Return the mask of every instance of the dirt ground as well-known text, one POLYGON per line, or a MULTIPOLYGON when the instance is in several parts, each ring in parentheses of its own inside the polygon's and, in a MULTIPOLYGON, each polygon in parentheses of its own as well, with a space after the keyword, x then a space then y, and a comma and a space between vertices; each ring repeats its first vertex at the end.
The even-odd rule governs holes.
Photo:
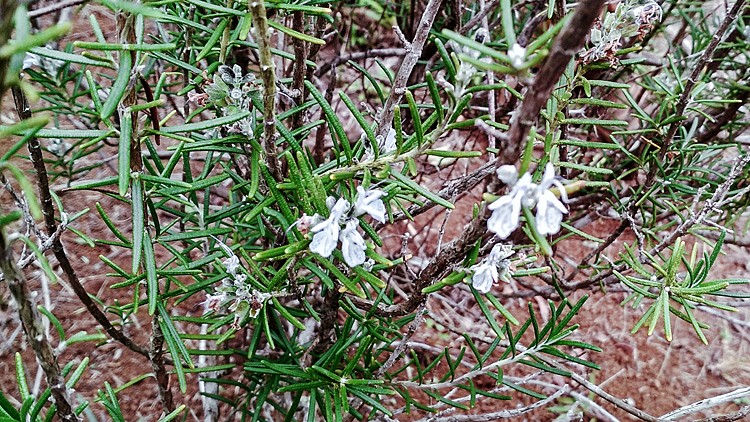
MULTIPOLYGON (((626 295, 615 287, 607 291, 591 290, 585 317, 574 320, 581 326, 573 338, 601 346, 606 351, 583 356, 602 366, 602 371, 587 371, 588 380, 652 415, 660 415, 695 401, 725 393, 750 384, 750 311, 745 303, 738 303, 739 313, 716 315, 699 312, 701 320, 710 324, 711 330, 704 330, 710 344, 703 346, 687 324, 681 321, 673 322, 674 340, 668 343, 659 331, 648 337, 644 329, 635 334, 629 332, 645 309, 619 306, 626 295)), ((99 344, 81 343, 65 348, 58 361, 78 363, 89 356, 88 370, 75 389, 76 402, 91 401, 90 414, 99 420, 108 420, 105 410, 94 398, 105 381, 117 388, 140 376, 137 385, 118 397, 128 420, 156 421, 161 408, 148 360, 114 343, 104 342, 99 344)), ((471 331, 480 337, 491 338, 491 334, 466 286, 459 285, 430 299, 425 325, 413 339, 415 350, 424 344, 436 348, 449 347, 454 354, 462 347, 461 333, 471 331)), ((5 285, 0 283, 0 387, 14 401, 20 396, 15 386, 15 353, 20 352, 28 371, 26 375, 32 393, 38 393, 44 384, 41 373, 25 341, 5 285)), ((68 253, 88 292, 109 303, 118 299, 129 300, 127 291, 110 289, 115 279, 104 275, 109 271, 99 257, 104 256, 117 262, 130 262, 123 250, 103 245, 90 247, 68 232, 63 238, 68 253)), ((26 273, 32 287, 40 292, 39 298, 60 320, 69 335, 81 331, 96 333, 99 329, 61 277, 58 283, 48 284, 40 268, 30 267, 26 273)), ((394 230, 412 233, 408 251, 415 255, 414 265, 433 254, 444 219, 435 213, 426 213, 414 222, 402 223, 394 230)), ((711 273, 713 278, 750 278, 750 250, 728 244, 711 273)), ((75 192, 61 196, 69 214, 94 206, 98 200, 113 216, 127 220, 130 209, 97 193, 75 192)), ((472 199, 478 197, 484 189, 480 186, 462 200, 447 222, 446 241, 456 234, 470 214, 472 199)), ((122 328, 141 345, 146 343, 150 329, 150 318, 141 311, 122 328)), ((76 228, 93 238, 109 238, 108 232, 93 211, 74 223, 76 228)), ((520 320, 528 314, 527 301, 534 303, 538 315, 546 315, 546 301, 540 297, 528 299, 509 299, 505 305, 520 320)), ((559 258, 579 258, 591 251, 591 245, 579 239, 570 239, 557 248, 559 258)), ((630 416, 569 380, 554 380, 567 384, 622 420, 631 420, 630 416)), ((475 413, 514 408, 529 403, 527 398, 512 401, 494 401, 479 399, 475 413)), ((186 397, 192 409, 200 409, 196 376, 190 376, 186 397)), ((747 402, 728 403, 712 408, 709 415, 691 415, 690 419, 735 411, 747 402)), ((553 420, 560 415, 544 409, 525 416, 521 420, 553 420)), ((585 229, 602 237, 612 229, 612 222, 600 221, 585 229)), ((4 98, 2 124, 15 119, 10 98, 4 98)), ((113 174, 114 169, 105 165, 86 178, 100 178, 113 174)), ((85 37, 87 24, 78 22, 73 38, 85 37)), ((117 151, 104 148, 99 158, 108 163, 117 151)), ((185 314, 201 313, 196 303, 183 304, 185 314)), ((425 183, 439 185, 450 176, 441 175, 442 179, 426 177, 425 183)), ((11 200, 3 189, 0 193, 0 205, 7 207, 11 200)), ((462 174, 482 163, 470 162, 458 171, 462 174)), ((202 421, 201 413, 192 410, 187 420, 202 421)), ((404 421, 416 420, 414 414, 401 414, 398 419, 404 421)), ((176 404, 183 402, 173 379, 176 404)), ((518 285, 504 286, 509 297, 518 285)), ((57 344, 57 335, 50 329, 53 344, 57 344)), ((507 376, 521 376, 529 373, 520 371, 507 376)), ((50 258, 54 269, 60 273, 54 259, 50 258)), ((116 315, 108 314, 111 321, 117 321, 116 315)), ((2 143, 0 153, 9 145, 2 143)), ((428 353, 428 346, 420 353, 428 353)))

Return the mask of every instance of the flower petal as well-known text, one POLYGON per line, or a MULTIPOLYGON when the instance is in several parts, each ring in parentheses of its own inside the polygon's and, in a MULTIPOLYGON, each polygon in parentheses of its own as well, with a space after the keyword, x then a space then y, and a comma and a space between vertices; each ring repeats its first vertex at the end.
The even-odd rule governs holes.
POLYGON ((567 213, 567 210, 564 206, 552 192, 546 189, 540 198, 537 204, 536 226, 539 233, 543 235, 550 234, 557 234, 560 230, 560 224, 562 220, 563 213, 567 213))
POLYGON ((498 275, 495 265, 490 263, 484 263, 477 266, 473 266, 472 269, 475 269, 472 278, 472 286, 478 291, 484 294, 489 292, 493 284, 497 281, 498 275))
POLYGON ((312 228, 311 231, 315 233, 312 241, 310 245, 310 250, 324 257, 329 257, 335 248, 338 241, 339 231, 339 227, 338 222, 334 222, 330 220, 326 220, 312 228))
POLYGON ((357 230, 358 224, 357 219, 349 221, 341 233, 342 248, 341 248, 344 260, 350 267, 354 267, 363 264, 366 259, 365 253, 366 247, 364 239, 357 230))
POLYGON ((503 239, 507 238, 519 225, 519 217, 522 195, 516 195, 514 198, 507 195, 502 197, 489 206, 493 212, 488 221, 488 229, 496 234, 503 239))

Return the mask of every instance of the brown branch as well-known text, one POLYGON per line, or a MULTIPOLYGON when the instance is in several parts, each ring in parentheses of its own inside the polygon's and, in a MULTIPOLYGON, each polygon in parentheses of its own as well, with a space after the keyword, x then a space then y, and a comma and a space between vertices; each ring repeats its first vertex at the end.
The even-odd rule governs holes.
POLYGON ((35 18, 56 12, 60 10, 82 4, 87 2, 90 0, 64 0, 59 2, 42 7, 38 9, 29 11, 28 14, 29 18, 35 18))
POLYGON ((164 356, 164 337, 159 324, 159 315, 155 314, 152 320, 152 333, 150 343, 149 359, 157 382, 159 393, 166 414, 175 410, 172 394, 169 385, 169 375, 165 368, 164 356))
MULTIPOLYGON (((307 44, 302 40, 294 37, 292 42, 295 58, 292 71, 292 92, 295 96, 294 98, 297 105, 302 104, 306 97, 305 87, 304 83, 306 74, 306 56, 307 44)), ((292 29, 304 34, 304 17, 302 12, 294 12, 293 17, 293 24, 292 29)), ((291 121, 290 130, 295 130, 302 125, 304 112, 298 112, 293 115, 291 121)))
POLYGON ((282 181, 282 176, 276 146, 276 128, 275 105, 276 85, 275 66, 271 52, 269 29, 264 2, 260 1, 250 2, 253 24, 252 33, 258 46, 260 61, 260 71, 263 82, 263 102, 264 106, 263 121, 264 130, 262 143, 266 156, 266 162, 272 175, 276 181, 282 181))
POLYGON ((18 306, 19 314, 26 337, 35 353, 45 375, 57 408, 57 416, 64 421, 80 421, 73 411, 65 381, 62 375, 55 355, 44 330, 41 315, 32 301, 31 296, 25 277, 15 264, 15 258, 4 232, 4 227, 0 227, 0 267, 13 297, 18 306))
MULTIPOLYGON (((52 246, 52 250, 68 282, 87 310, 104 329, 110 337, 116 340, 131 350, 144 356, 148 356, 147 350, 139 345, 113 326, 106 316, 97 306, 81 283, 76 272, 72 266, 59 237, 55 237, 52 246)), ((28 142, 29 153, 37 176, 42 209, 48 236, 53 236, 58 227, 55 218, 55 211, 53 206, 48 177, 39 140, 35 137, 31 137, 28 142)), ((20 89, 14 88, 13 92, 16 103, 23 105, 18 109, 19 117, 24 120, 31 117, 31 112, 24 94, 20 89)))
POLYGON ((540 114, 541 108, 545 105, 553 90, 571 59, 583 46, 587 35, 595 20, 599 16, 606 0, 582 0, 579 4, 574 15, 557 38, 546 61, 535 77, 534 83, 524 97, 520 110, 517 110, 511 120, 509 133, 497 161, 498 165, 516 162, 524 145, 526 136, 540 114))
MULTIPOLYGON (((413 40, 405 46, 407 53, 403 60, 395 78, 389 97, 387 99, 380 116, 377 134, 386 137, 388 132, 392 127, 394 115, 394 108, 400 104, 402 98, 406 91, 406 86, 409 78, 417 62, 420 58, 431 28, 437 14, 440 9, 441 0, 430 0, 426 7, 421 19, 413 40)), ((400 33, 396 26, 396 30, 400 33)))

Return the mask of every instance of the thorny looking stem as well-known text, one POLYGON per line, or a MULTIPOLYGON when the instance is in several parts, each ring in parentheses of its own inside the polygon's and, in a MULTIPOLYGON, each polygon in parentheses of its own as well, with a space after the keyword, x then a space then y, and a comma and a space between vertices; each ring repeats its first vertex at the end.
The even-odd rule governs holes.
POLYGON ((260 58, 260 71, 263 82, 263 102, 264 106, 263 121, 264 132, 263 139, 263 144, 266 156, 266 162, 275 180, 281 181, 282 177, 276 147, 276 127, 275 106, 276 84, 275 67, 271 50, 269 29, 264 2, 260 1, 248 0, 252 14, 253 26, 252 32, 258 46, 260 58))
POLYGON ((519 110, 517 110, 511 120, 509 133, 504 143, 505 151, 499 155, 497 160, 498 166, 503 164, 516 162, 525 143, 526 136, 540 114, 540 110, 549 98, 554 88, 572 57, 581 50, 591 27, 603 8, 605 0, 582 0, 578 5, 575 13, 557 38, 551 49, 550 54, 537 74, 533 84, 526 94, 519 110))
POLYGON ((60 372, 56 357, 44 331, 42 317, 31 299, 31 293, 28 288, 25 277, 15 264, 13 253, 4 231, 4 227, 0 227, 0 269, 5 277, 6 282, 19 308, 19 313, 27 339, 31 345, 46 376, 47 382, 57 406, 57 416, 64 421, 80 421, 73 411, 70 399, 65 381, 60 372))
POLYGON ((430 0, 426 7, 421 19, 413 40, 405 46, 407 53, 403 60, 396 76, 389 96, 383 108, 379 121, 378 128, 376 134, 385 137, 392 126, 394 115, 393 109, 399 105, 402 98, 405 93, 408 80, 417 62, 421 56, 423 48, 428 37, 429 33, 440 7, 442 0, 430 0))

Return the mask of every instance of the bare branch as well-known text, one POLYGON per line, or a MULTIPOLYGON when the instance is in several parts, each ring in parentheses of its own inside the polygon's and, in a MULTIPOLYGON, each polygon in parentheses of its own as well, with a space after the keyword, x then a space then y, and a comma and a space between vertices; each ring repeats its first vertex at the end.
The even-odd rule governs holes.
POLYGON ((498 155, 498 165, 515 163, 520 155, 526 136, 540 114, 540 110, 550 97, 553 89, 573 56, 580 51, 595 20, 599 16, 606 0, 582 0, 577 7, 575 13, 557 38, 546 61, 535 77, 534 83, 525 95, 519 110, 517 109, 511 120, 509 133, 503 144, 503 153, 498 155))
POLYGON ((698 401, 682 407, 666 414, 660 417, 659 420, 669 421, 676 420, 683 420, 690 414, 704 411, 717 405, 742 399, 750 396, 750 387, 743 387, 725 394, 698 401))
POLYGON ((57 360, 43 327, 42 317, 32 299, 25 277, 16 265, 12 250, 4 232, 4 228, 0 226, 0 269, 5 277, 6 282, 19 308, 19 314, 27 339, 35 353, 45 375, 57 408, 57 416, 64 421, 80 421, 73 411, 65 380, 61 374, 57 360))
POLYGON ((414 37, 413 41, 406 46, 407 53, 403 61, 395 78, 393 86, 380 116, 377 134, 381 135, 385 138, 392 125, 394 114, 393 108, 399 104, 406 90, 406 85, 415 65, 419 59, 433 23, 441 5, 442 0, 430 0, 425 9, 414 37))

